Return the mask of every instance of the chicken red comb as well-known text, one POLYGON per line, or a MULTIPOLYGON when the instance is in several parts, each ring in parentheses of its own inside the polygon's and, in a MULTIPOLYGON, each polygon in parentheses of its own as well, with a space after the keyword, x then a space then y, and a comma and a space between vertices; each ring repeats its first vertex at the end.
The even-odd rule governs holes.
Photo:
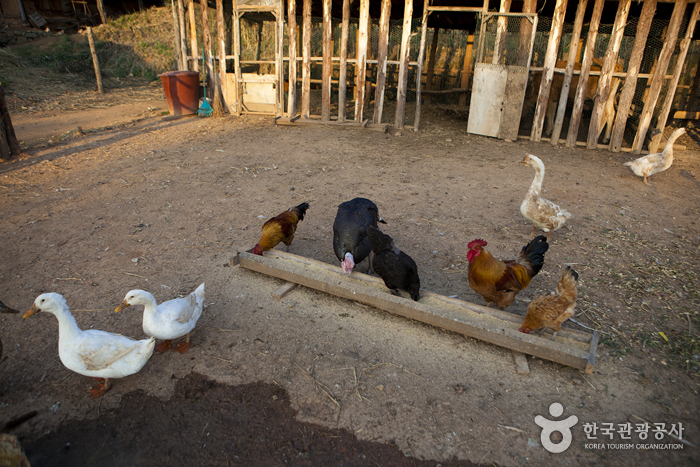
POLYGON ((476 239, 468 243, 468 248, 471 249, 477 246, 481 246, 483 247, 487 246, 487 242, 485 240, 481 239, 476 239))

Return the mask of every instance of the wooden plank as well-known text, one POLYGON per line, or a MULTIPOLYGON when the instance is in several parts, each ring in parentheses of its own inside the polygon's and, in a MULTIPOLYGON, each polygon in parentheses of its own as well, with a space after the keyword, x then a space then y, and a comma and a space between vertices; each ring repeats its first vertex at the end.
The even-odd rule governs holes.
POLYGON ((361 122, 347 121, 343 122, 335 121, 324 121, 300 118, 288 119, 290 118, 277 118, 274 124, 286 126, 311 126, 326 125, 349 128, 364 128, 372 131, 376 131, 384 133, 388 130, 388 124, 374 124, 367 121, 361 122))
MULTIPOLYGON (((497 26, 493 58, 492 63, 495 65, 501 64, 505 47, 505 38, 507 31, 508 20, 506 16, 500 15, 497 21, 497 26)), ((506 13, 510 12, 511 0, 501 0, 500 3, 499 13, 506 13)))
MULTIPOLYGON (((174 0, 173 2, 171 2, 173 21, 173 29, 175 48, 175 57, 177 64, 178 70, 185 70, 183 62, 182 64, 181 37, 182 34, 180 30, 178 15, 177 10, 177 4, 174 0)), ((103 24, 106 22, 103 18, 103 24)))
POLYGON ((541 140, 547 104, 549 100, 549 95, 553 78, 554 68, 556 64, 557 56, 562 30, 564 18, 566 12, 567 0, 557 0, 548 41, 548 45, 545 57, 544 68, 542 76, 535 114, 530 139, 537 142, 541 140))
POLYGON ((338 116, 338 122, 345 122, 346 116, 347 88, 347 49, 349 33, 350 5, 350 0, 343 0, 343 5, 341 29, 340 59, 339 82, 338 116))
POLYGON ((589 26, 589 30, 586 42, 586 46, 577 88, 574 101, 574 105, 567 135, 566 146, 572 148, 576 146, 576 141, 582 115, 583 105, 588 84, 588 79, 593 58, 595 45, 602 12, 605 0, 596 0, 589 26))
MULTIPOLYGON (((469 34, 467 40, 467 44, 465 52, 463 67, 461 81, 461 88, 465 90, 468 88, 471 75, 472 63, 472 59, 474 36, 471 34, 469 34)), ((459 100, 459 104, 458 104, 460 108, 466 108, 467 100, 467 93, 461 93, 459 100)))
POLYGON ((677 111, 676 113, 675 111, 673 118, 676 119, 700 119, 700 112, 681 111, 677 111))
POLYGON ((557 111, 552 133, 551 140, 552 145, 556 145, 559 140, 563 124, 566 109, 569 97, 570 87, 573 75, 578 50, 577 45, 579 43, 583 22, 588 0, 579 0, 569 50, 561 91, 559 98, 557 111))
POLYGON ((188 70, 187 51, 187 41, 184 9, 183 0, 177 0, 177 5, 178 17, 180 33, 179 37, 181 42, 180 50, 182 55, 181 60, 182 70, 188 70))
POLYGON ((296 115, 296 94, 297 72, 297 36, 296 13, 296 0, 288 0, 288 13, 287 17, 288 23, 289 47, 289 80, 288 101, 287 114, 290 119, 296 115))
POLYGON ((408 72, 408 65, 410 49, 410 38, 413 9, 413 0, 405 0, 400 58, 397 98, 395 121, 395 127, 401 130, 404 126, 407 82, 408 72))
POLYGON ((518 325, 491 318, 482 318, 478 315, 455 311, 449 308, 433 304, 433 300, 424 298, 418 302, 405 298, 392 295, 389 291, 363 284, 357 277, 365 275, 358 273, 346 276, 340 268, 275 250, 270 250, 263 257, 246 252, 239 253, 240 266, 251 270, 282 279, 344 298, 376 307, 393 314, 445 329, 513 350, 584 370, 590 365, 591 353, 573 344, 541 338, 535 335, 525 334, 518 331, 518 325), (319 263, 320 267, 309 267, 309 263, 319 263))
POLYGON ((612 73, 615 69, 626 22, 630 8, 631 0, 621 0, 619 2, 613 29, 603 61, 601 69, 601 75, 598 81, 598 85, 589 127, 587 142, 587 148, 592 149, 596 148, 602 125, 601 118, 607 104, 612 111, 613 102, 607 103, 611 92, 612 73))
POLYGON ((516 368, 517 374, 522 375, 526 375, 530 373, 530 372, 527 360, 526 355, 520 352, 514 350, 511 351, 516 368))
POLYGON ((424 0, 423 13, 421 31, 421 37, 419 49, 419 55, 417 61, 418 63, 416 77, 416 108, 414 118, 414 131, 419 131, 420 127, 421 111, 421 93, 422 85, 423 67, 425 59, 425 48, 427 37, 428 11, 428 7, 430 0, 424 0))
POLYGON ((357 43, 357 67, 355 92, 355 121, 359 122, 363 121, 366 72, 366 65, 369 36, 368 29, 370 16, 369 15, 369 0, 360 0, 360 8, 357 43))
POLYGON ((646 43, 652 21, 656 10, 657 0, 645 0, 638 22, 632 52, 629 61, 627 72, 619 99, 610 147, 611 152, 620 152, 630 108, 634 96, 638 81, 640 68, 646 46, 646 43))
POLYGON ((664 77, 674 51, 679 31, 685 11, 687 6, 688 0, 679 0, 675 5, 667 31, 666 38, 660 54, 659 54, 657 67, 649 88, 649 94, 644 101, 645 104, 639 120, 638 129, 632 148, 632 154, 639 154, 645 141, 646 136, 661 89, 663 85, 664 77))
MULTIPOLYGON (((649 145, 649 153, 657 153, 659 149, 662 135, 673 103, 681 73, 684 67, 687 54, 693 35, 700 11, 700 4, 696 3, 694 6, 691 17, 685 36, 680 45, 680 50, 676 60, 675 70, 672 78, 668 84, 664 101, 657 123, 658 134, 653 137, 649 145)), ((695 72, 698 72, 697 65, 695 72)))
POLYGON ((237 99, 235 103, 236 114, 240 116, 243 110, 242 100, 243 99, 241 83, 242 79, 241 60, 240 61, 241 53, 240 20, 240 13, 237 8, 237 0, 233 0, 233 14, 234 26, 233 24, 234 39, 235 71, 235 78, 236 82, 235 87, 235 95, 237 99))
MULTIPOLYGON (((208 82, 213 83, 213 72, 212 49, 211 33, 210 32, 208 14, 208 4, 205 0, 200 0, 201 14, 201 20, 203 32, 202 36, 203 40, 203 45, 205 52, 205 62, 207 78, 208 81, 203 85, 211 90, 213 88, 208 86, 208 82)), ((207 93, 210 97, 214 95, 209 92, 207 93)))
POLYGON ((199 64, 198 45, 196 27, 194 0, 188 0, 188 12, 190 35, 190 45, 192 53, 192 59, 193 63, 192 70, 199 71, 199 64))
POLYGON ((302 68, 302 106, 301 113, 303 118, 308 118, 310 111, 310 67, 311 33, 311 0, 303 0, 303 32, 302 55, 303 59, 302 68))
MULTIPOLYGON (((432 91, 433 87, 434 67, 435 69, 436 56, 437 48, 439 40, 439 36, 440 28, 434 28, 431 43, 431 47, 428 62, 427 68, 426 85, 426 91, 432 91)), ((425 105, 428 106, 430 105, 432 100, 429 92, 425 97, 425 105)))
MULTIPOLYGON (((530 65, 530 60, 532 47, 531 46, 533 22, 526 18, 522 18, 521 20, 519 40, 516 65, 519 66, 526 67, 530 65)), ((525 0, 523 3, 522 13, 536 13, 537 2, 536 0, 525 0)))
POLYGON ((323 52, 322 73, 322 121, 330 121, 331 87, 331 75, 332 67, 331 63, 332 49, 331 43, 332 31, 331 12, 332 4, 332 0, 323 0, 323 39, 322 48, 323 52))
MULTIPOLYGON (((219 77, 218 81, 220 89, 218 90, 222 105, 225 111, 230 111, 228 105, 227 97, 228 95, 227 89, 226 68, 226 53, 225 30, 224 11, 223 0, 216 0, 217 39, 218 49, 218 73, 219 77)), ((180 2, 183 0, 177 0, 180 2)))
POLYGON ((275 14, 277 30, 276 65, 275 69, 276 75, 276 82, 278 93, 276 107, 276 117, 281 117, 284 113, 285 86, 284 69, 284 40, 285 36, 284 31, 285 25, 284 16, 284 4, 283 2, 279 4, 281 7, 275 14))
POLYGON ((288 282, 282 286, 272 293, 272 295, 275 299, 280 300, 298 286, 298 284, 293 282, 288 282))
POLYGON ((387 59, 388 46, 389 26, 391 11, 391 0, 382 0, 379 28, 378 57, 377 64, 378 71, 377 78, 377 83, 375 91, 375 103, 373 119, 373 123, 380 124, 382 119, 386 79, 387 59))

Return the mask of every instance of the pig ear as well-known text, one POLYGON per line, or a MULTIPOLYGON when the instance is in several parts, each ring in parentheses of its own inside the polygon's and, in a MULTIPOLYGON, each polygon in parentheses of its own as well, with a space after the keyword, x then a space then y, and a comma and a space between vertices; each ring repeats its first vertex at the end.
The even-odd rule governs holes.
POLYGON ((476 239, 468 243, 468 247, 469 249, 473 248, 477 246, 481 246, 483 247, 487 246, 487 242, 481 239, 476 239))

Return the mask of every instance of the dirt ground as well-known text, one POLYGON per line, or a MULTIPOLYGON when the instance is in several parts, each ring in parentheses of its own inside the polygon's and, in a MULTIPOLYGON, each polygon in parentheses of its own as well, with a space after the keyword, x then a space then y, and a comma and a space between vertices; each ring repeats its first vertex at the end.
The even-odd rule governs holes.
POLYGON ((0 163, 0 238, 0 300, 25 311, 42 291, 63 293, 80 326, 142 337, 140 308, 113 313, 129 289, 150 290, 159 302, 187 293, 206 282, 206 307, 186 354, 156 352, 139 374, 118 380, 107 394, 93 401, 86 390, 95 383, 64 368, 57 356, 58 322, 49 314, 1 316, 0 413, 7 432, 17 435, 33 465, 246 465, 541 465, 560 462, 570 465, 693 465, 700 460, 697 448, 645 449, 638 443, 680 443, 660 431, 645 442, 633 431, 629 442, 616 432, 588 440, 583 424, 665 423, 666 432, 682 423, 682 437, 697 446, 700 442, 698 417, 700 300, 697 289, 700 256, 698 131, 689 129, 672 167, 645 184, 622 165, 631 156, 524 141, 512 143, 466 134, 466 120, 426 111, 424 130, 381 133, 318 127, 276 127, 270 117, 186 118, 168 122, 158 116, 165 105, 156 87, 149 87, 152 97, 128 111, 116 101, 103 109, 79 108, 92 122, 70 135, 77 125, 66 115, 66 131, 32 137, 23 129, 42 126, 42 113, 13 104, 17 135, 28 150, 22 160, 0 163), (518 209, 535 173, 518 163, 528 151, 546 162, 545 196, 569 210, 574 217, 552 237, 543 270, 507 311, 524 315, 529 299, 554 289, 565 263, 580 272, 578 314, 568 327, 602 334, 593 375, 529 356, 530 375, 517 376, 510 351, 301 286, 279 301, 271 296, 284 282, 229 264, 232 256, 256 244, 264 220, 306 200, 311 204, 290 252, 336 265, 331 228, 338 204, 359 195, 374 200, 388 225, 383 229, 417 262, 423 289, 483 305, 483 299, 470 290, 466 277, 466 243, 478 237, 489 241, 488 250, 503 258, 513 257, 529 238, 531 228, 518 209), (578 416, 570 449, 555 455, 543 449, 535 416, 550 417, 548 409, 556 401, 564 405, 563 417, 578 416), (114 125, 104 120, 123 110, 129 118, 114 125))

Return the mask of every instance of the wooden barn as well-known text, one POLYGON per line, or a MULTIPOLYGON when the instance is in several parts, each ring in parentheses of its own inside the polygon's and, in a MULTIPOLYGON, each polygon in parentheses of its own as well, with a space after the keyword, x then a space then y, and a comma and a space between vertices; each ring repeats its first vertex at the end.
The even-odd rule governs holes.
POLYGON ((700 0, 589 1, 483 0, 285 0, 218 0, 197 5, 193 0, 172 0, 179 69, 199 70, 204 62, 211 87, 229 112, 276 115, 278 124, 360 126, 383 131, 388 127, 421 129, 421 113, 429 109, 452 109, 452 114, 466 116, 467 132, 509 140, 522 139, 638 153, 645 147, 653 153, 664 144, 662 130, 672 118, 697 118, 698 66, 700 47, 693 39, 700 9, 700 0))

